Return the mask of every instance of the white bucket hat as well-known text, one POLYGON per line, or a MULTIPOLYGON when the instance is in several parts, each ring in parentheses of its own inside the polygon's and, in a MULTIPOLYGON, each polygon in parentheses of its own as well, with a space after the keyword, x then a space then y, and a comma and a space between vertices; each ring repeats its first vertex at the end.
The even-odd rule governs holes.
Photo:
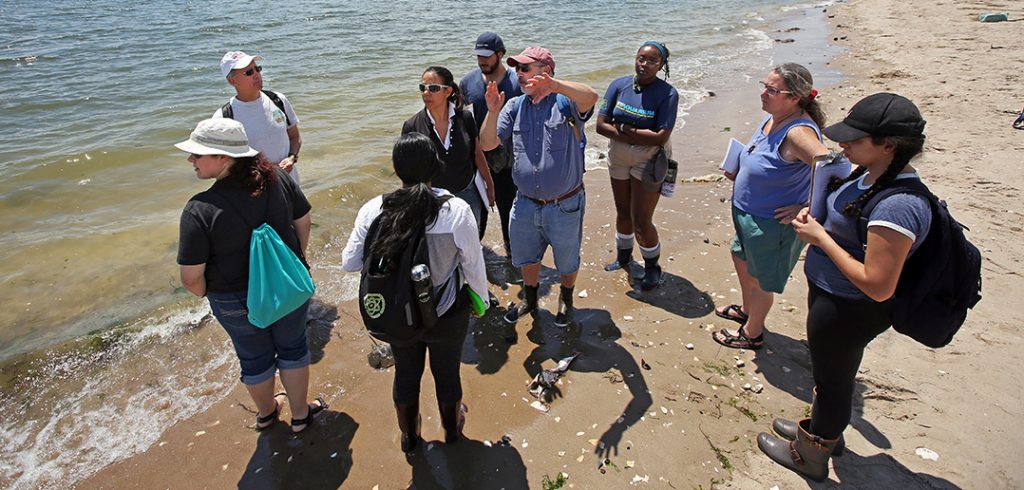
POLYGON ((192 132, 188 140, 175 144, 178 149, 190 153, 200 155, 224 155, 232 157, 251 157, 260 153, 248 145, 248 140, 243 125, 239 122, 232 119, 217 118, 200 121, 192 132))
POLYGON ((243 68, 247 66, 254 61, 260 61, 264 59, 260 56, 255 56, 249 55, 241 51, 228 51, 222 58, 220 65, 223 77, 226 77, 230 74, 232 70, 243 68))

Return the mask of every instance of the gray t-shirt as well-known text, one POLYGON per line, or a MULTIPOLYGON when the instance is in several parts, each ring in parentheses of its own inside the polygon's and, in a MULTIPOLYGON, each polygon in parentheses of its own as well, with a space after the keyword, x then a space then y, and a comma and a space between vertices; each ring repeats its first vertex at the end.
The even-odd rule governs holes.
MULTIPOLYGON (((868 227, 880 226, 892 229, 912 239, 911 255, 922 244, 930 229, 932 214, 930 205, 925 198, 915 194, 902 193, 889 196, 878 203, 868 218, 868 227)), ((831 237, 845 250, 862 263, 865 257, 865 252, 858 236, 858 220, 842 214, 842 207, 868 190, 871 186, 864 183, 864 175, 857 179, 846 183, 827 197, 827 216, 824 227, 831 237)), ((821 249, 811 246, 808 250, 805 265, 807 280, 825 291, 839 297, 851 299, 870 299, 845 276, 821 249)), ((899 174, 898 179, 920 179, 916 173, 899 174)))

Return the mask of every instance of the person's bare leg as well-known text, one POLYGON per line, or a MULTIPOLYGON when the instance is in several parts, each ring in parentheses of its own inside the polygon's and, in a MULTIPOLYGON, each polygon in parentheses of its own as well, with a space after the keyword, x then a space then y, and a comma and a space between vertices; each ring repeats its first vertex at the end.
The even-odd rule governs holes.
POLYGON ((283 369, 278 372, 285 390, 288 396, 292 419, 302 419, 308 416, 309 408, 307 400, 308 395, 309 367, 305 367, 293 369, 283 369))
POLYGON ((650 248, 659 244, 659 236, 656 228, 653 223, 653 215, 661 195, 660 192, 649 192, 644 189, 641 181, 631 177, 629 182, 631 186, 631 209, 632 221, 636 234, 636 239, 640 246, 650 248))
POLYGON ((529 264, 522 266, 523 283, 526 285, 536 287, 539 285, 539 276, 541 269, 541 263, 536 263, 534 264, 529 264))
POLYGON ((579 272, 575 272, 571 274, 560 275, 560 280, 563 287, 571 289, 574 288, 575 282, 579 272))
POLYGON ((610 179, 616 213, 615 234, 616 257, 614 261, 609 263, 603 268, 607 271, 614 271, 627 267, 632 260, 632 253, 634 237, 634 226, 631 209, 631 190, 630 179, 622 180, 610 179))
POLYGON ((743 300, 742 311, 748 314, 747 322, 743 326, 743 331, 749 337, 754 339, 763 333, 766 317, 773 303, 774 294, 761 289, 758 280, 749 273, 746 262, 740 259, 736 255, 732 255, 741 288, 743 300))
POLYGON ((277 409, 277 403, 274 398, 275 377, 269 379, 260 383, 252 385, 246 384, 245 386, 250 396, 253 400, 256 406, 257 412, 257 417, 264 417, 269 415, 277 409))

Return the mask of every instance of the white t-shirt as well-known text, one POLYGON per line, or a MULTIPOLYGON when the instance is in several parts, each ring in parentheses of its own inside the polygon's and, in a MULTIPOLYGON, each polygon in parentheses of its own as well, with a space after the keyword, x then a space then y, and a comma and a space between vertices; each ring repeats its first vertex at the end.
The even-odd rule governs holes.
MULTIPOLYGON (((275 165, 290 154, 290 143, 287 133, 287 129, 292 126, 287 126, 285 115, 266 94, 261 93, 259 99, 249 102, 243 102, 234 97, 230 101, 233 113, 233 119, 242 123, 245 129, 251 147, 263 153, 271 163, 275 165)), ((285 95, 275 91, 282 101, 288 118, 293 126, 298 125, 298 119, 291 105, 285 95)), ((298 168, 295 164, 289 174, 297 185, 299 182, 298 168)), ((213 118, 223 118, 222 111, 220 108, 214 113, 213 118)))

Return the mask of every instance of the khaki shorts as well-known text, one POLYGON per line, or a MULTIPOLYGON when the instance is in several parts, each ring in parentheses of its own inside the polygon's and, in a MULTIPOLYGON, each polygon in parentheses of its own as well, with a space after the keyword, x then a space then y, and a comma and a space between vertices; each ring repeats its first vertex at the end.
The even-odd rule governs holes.
MULTIPOLYGON (((611 139, 609 146, 608 158, 609 162, 609 176, 615 180, 627 180, 631 177, 642 182, 646 163, 654 157, 658 150, 659 146, 633 145, 611 139)), ((664 145, 667 156, 671 159, 671 141, 664 145)))

